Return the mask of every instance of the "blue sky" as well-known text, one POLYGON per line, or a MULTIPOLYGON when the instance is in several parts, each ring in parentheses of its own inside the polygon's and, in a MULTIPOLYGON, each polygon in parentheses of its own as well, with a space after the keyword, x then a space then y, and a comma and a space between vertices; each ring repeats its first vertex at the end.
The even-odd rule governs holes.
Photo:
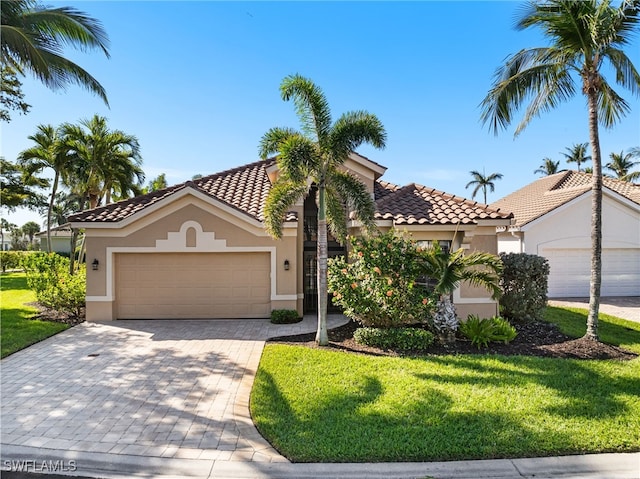
MULTIPOLYGON (((73 5, 102 21, 111 41, 111 58, 68 50, 67 55, 94 75, 107 90, 110 108, 82 88, 71 86, 65 91, 53 92, 27 77, 23 90, 32 108, 27 116, 14 115, 11 124, 1 123, 2 155, 11 161, 31 144, 27 137, 35 132, 37 125, 73 122, 98 114, 108 118, 110 127, 138 136, 148 181, 163 172, 171 185, 201 174, 209 174, 258 160, 257 146, 262 135, 272 126, 299 127, 292 104, 281 100, 278 88, 283 77, 297 72, 314 80, 325 91, 335 119, 346 111, 364 109, 378 116, 387 129, 388 141, 385 151, 363 146, 358 152, 389 168, 383 179, 400 184, 414 182, 470 198, 472 189, 465 189, 471 170, 502 173, 504 178, 496 182, 496 191, 487 198, 490 203, 532 181, 544 157, 561 160, 561 152, 575 143, 588 141, 586 105, 582 95, 533 121, 519 137, 512 137, 515 126, 496 137, 480 124, 480 103, 490 87, 494 71, 508 55, 522 48, 547 45, 538 31, 515 31, 513 27, 521 2, 223 2, 197 1, 189 2, 128 1, 42 2, 55 5, 73 5)), ((603 156, 640 145, 640 100, 624 90, 618 90, 632 107, 632 112, 612 130, 600 130, 603 156)), ((29 220, 43 221, 36 213, 5 214, 8 219, 20 225, 29 220)), ((640 37, 626 49, 635 65, 640 68, 640 37)))

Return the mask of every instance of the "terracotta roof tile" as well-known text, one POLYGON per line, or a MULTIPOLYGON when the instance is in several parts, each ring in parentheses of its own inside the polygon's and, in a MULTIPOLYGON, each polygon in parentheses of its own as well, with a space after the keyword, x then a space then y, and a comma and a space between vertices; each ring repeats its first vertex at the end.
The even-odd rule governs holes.
POLYGON ((376 192, 387 192, 376 199, 376 211, 375 218, 381 220, 393 220, 395 224, 401 225, 460 224, 477 224, 477 220, 488 219, 508 219, 512 215, 491 208, 485 205, 417 184, 411 184, 401 188, 392 185, 395 189, 387 187, 390 184, 379 184, 376 192))
MULTIPOLYGON (((192 187, 259 221, 263 221, 263 206, 271 186, 265 169, 273 163, 268 160, 253 163, 183 183, 133 198, 76 214, 71 217, 71 221, 78 222, 116 222, 121 221, 187 187, 192 187)), ((286 220, 295 220, 295 215, 291 214, 286 220)))
MULTIPOLYGON (((565 171, 539 179, 492 204, 491 207, 513 212, 516 226, 522 226, 557 208, 590 190, 592 178, 591 174, 573 171, 565 171)), ((636 203, 640 204, 640 185, 605 177, 602 182, 605 187, 636 203)))

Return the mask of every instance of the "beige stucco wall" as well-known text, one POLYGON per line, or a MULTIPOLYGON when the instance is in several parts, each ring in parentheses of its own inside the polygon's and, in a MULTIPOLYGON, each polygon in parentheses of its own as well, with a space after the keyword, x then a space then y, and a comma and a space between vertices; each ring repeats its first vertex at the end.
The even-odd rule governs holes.
POLYGON ((158 209, 119 229, 86 228, 87 262, 100 261, 99 271, 88 270, 87 275, 87 320, 113 319, 115 264, 114 255, 120 252, 152 252, 173 251, 187 254, 191 252, 219 252, 229 248, 235 251, 269 251, 273 259, 271 277, 275 279, 275 286, 272 290, 272 309, 297 309, 298 282, 297 268, 303 263, 298 261, 297 230, 286 228, 282 239, 275 240, 268 236, 256 221, 254 225, 244 220, 241 214, 237 215, 217 208, 201 199, 187 195, 158 209), (195 229, 183 226, 188 223, 202 229, 201 235, 213 246, 195 245, 195 229), (289 260, 289 271, 284 270, 284 260, 289 260), (173 248, 174 242, 178 249, 173 248))

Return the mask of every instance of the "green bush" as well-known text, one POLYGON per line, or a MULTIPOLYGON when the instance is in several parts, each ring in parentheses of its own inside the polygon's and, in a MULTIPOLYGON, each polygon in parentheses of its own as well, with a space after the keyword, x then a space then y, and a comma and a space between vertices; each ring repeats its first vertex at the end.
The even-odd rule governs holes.
POLYGON ((34 254, 33 252, 21 251, 17 251, 11 250, 9 251, 0 251, 0 263, 2 268, 2 272, 6 272, 8 270, 19 269, 23 269, 23 258, 30 255, 34 254))
POLYGON ((350 238, 351 248, 348 263, 344 257, 329 259, 328 289, 333 295, 333 303, 342 307, 345 315, 368 327, 395 327, 414 324, 429 324, 434 308, 434 302, 427 292, 415 283, 422 273, 420 257, 422 253, 414 241, 391 232, 367 239, 350 238))
POLYGON ((296 310, 280 309, 278 310, 272 310, 271 315, 271 323, 276 324, 291 324, 296 323, 301 321, 302 319, 298 314, 296 310))
POLYGON ((515 328, 504 319, 500 317, 486 318, 481 319, 475 315, 469 315, 466 321, 461 323, 459 329, 461 333, 480 349, 482 347, 487 347, 489 342, 504 342, 505 344, 513 340, 517 335, 515 328))
POLYGON ((23 256, 23 265, 27 275, 27 285, 35 291, 38 302, 47 307, 67 314, 73 317, 80 317, 85 306, 86 292, 86 271, 83 265, 73 276, 69 272, 69 259, 54 253, 47 253, 41 252, 23 256))
POLYGON ((406 327, 400 328, 379 328, 365 327, 356 329, 353 336, 355 341, 360 344, 385 349, 412 351, 425 351, 434 343, 434 335, 430 332, 423 329, 406 327))
POLYGON ((502 253, 501 257, 504 267, 501 278, 500 284, 503 294, 501 301, 501 314, 508 319, 519 321, 542 320, 547 301, 547 289, 549 270, 548 262, 544 257, 522 253, 502 253))

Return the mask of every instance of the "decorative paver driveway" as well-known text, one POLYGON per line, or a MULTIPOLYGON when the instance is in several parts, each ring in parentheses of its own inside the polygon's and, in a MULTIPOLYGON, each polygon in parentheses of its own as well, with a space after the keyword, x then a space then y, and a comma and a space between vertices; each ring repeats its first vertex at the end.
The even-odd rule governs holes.
MULTIPOLYGON (((3 459, 7 450, 72 451, 128 456, 241 461, 286 461, 259 435, 250 418, 248 406, 251 387, 266 338, 315 331, 315 318, 309 317, 295 325, 271 325, 268 320, 156 320, 84 323, 2 360, 2 401, 1 412, 3 459)), ((346 319, 339 315, 329 317, 330 327, 344 323, 346 319)))

